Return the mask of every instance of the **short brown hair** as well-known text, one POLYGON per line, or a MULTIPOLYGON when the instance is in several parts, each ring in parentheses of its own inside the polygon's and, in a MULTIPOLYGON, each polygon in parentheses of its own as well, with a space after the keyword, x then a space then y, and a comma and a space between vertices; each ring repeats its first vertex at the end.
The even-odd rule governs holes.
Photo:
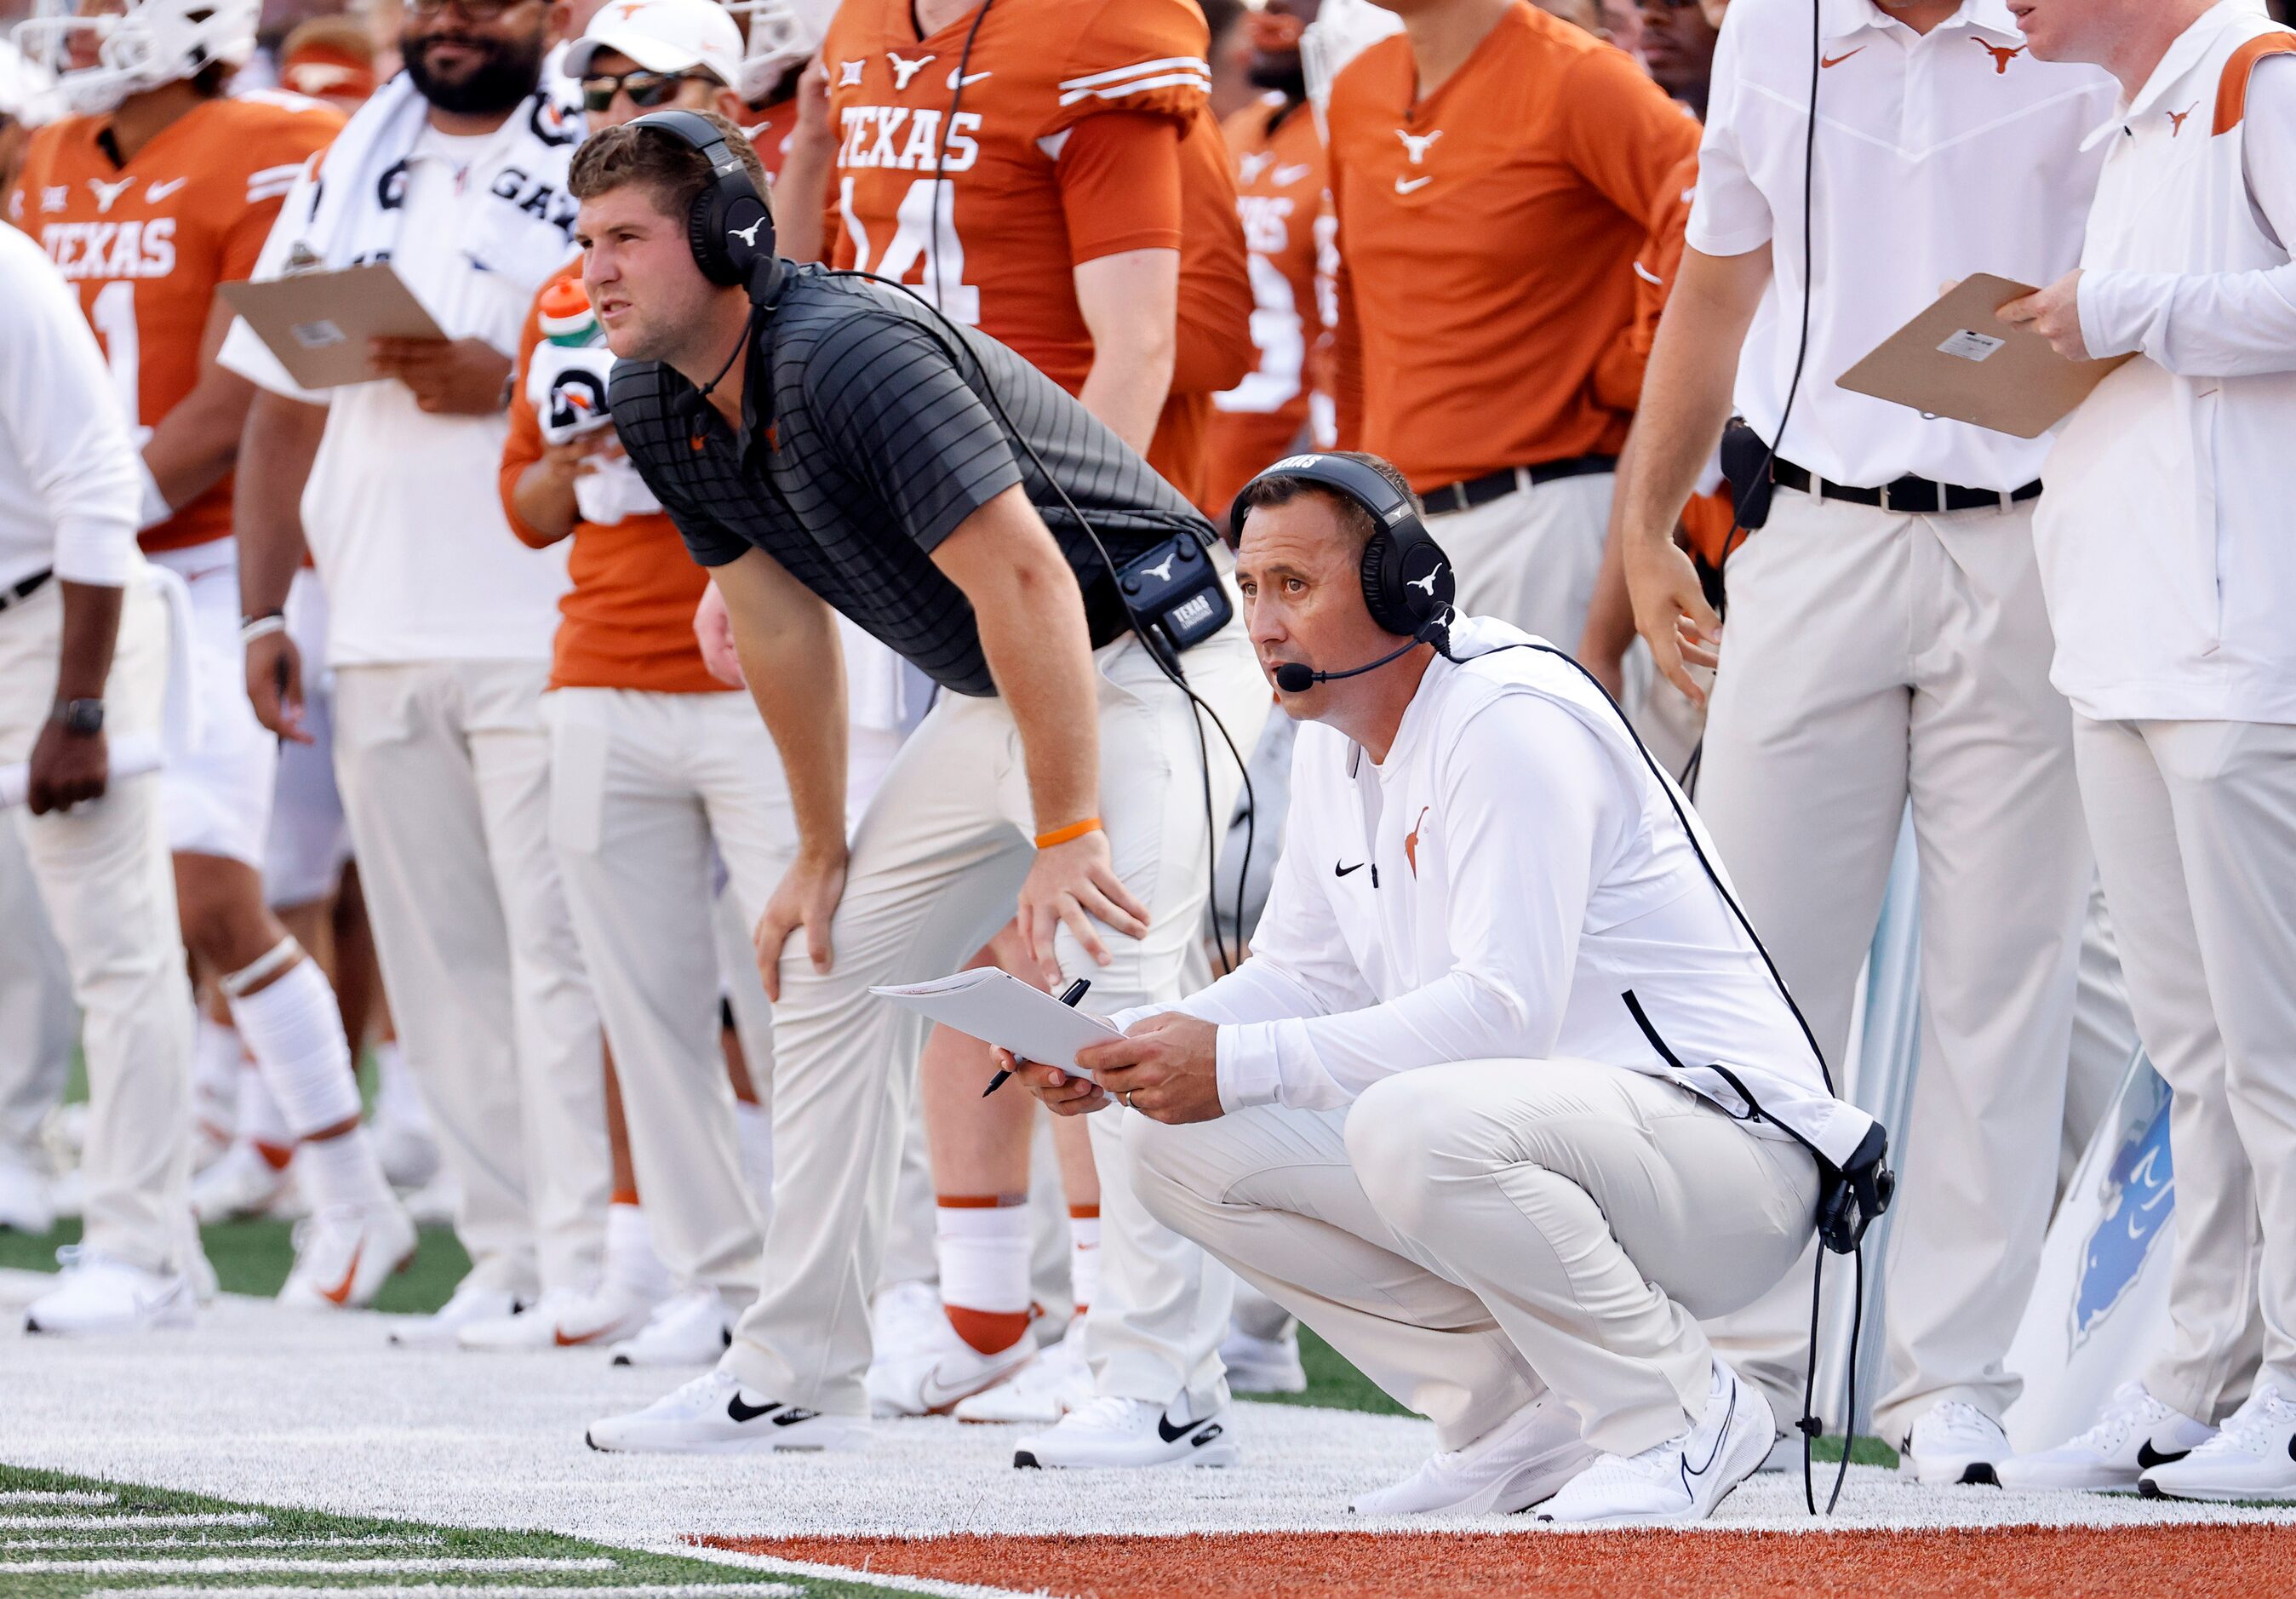
MULTIPOLYGON (((1283 476, 1255 479, 1240 496, 1234 518, 1235 537, 1240 539, 1243 519, 1250 510, 1285 504, 1303 495, 1316 495, 1328 503, 1350 537, 1355 552, 1358 556, 1379 529, 1374 516, 1357 501, 1310 479, 1283 476)), ((1354 462, 1378 473, 1408 502, 1414 513, 1423 517, 1425 508, 1399 469, 1382 457, 1361 451, 1325 452, 1334 458, 1354 462)))
MULTIPOLYGON (((645 185, 663 216, 682 219, 690 213, 694 201, 712 183, 710 165, 699 151, 670 134, 635 122, 600 131, 587 138, 577 150, 569 171, 568 190, 579 201, 634 184, 645 185)), ((769 195, 763 165, 750 143, 737 126, 716 111, 693 112, 710 124, 742 160, 759 196, 769 195)))

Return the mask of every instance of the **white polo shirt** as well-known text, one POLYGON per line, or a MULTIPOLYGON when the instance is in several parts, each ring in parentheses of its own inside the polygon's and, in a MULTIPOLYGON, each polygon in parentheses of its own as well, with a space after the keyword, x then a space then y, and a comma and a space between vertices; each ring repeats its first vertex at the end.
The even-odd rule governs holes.
MULTIPOLYGON (((219 360, 269 390, 329 406, 326 430, 300 504, 305 535, 330 600, 329 662, 336 666, 455 660, 548 660, 567 587, 566 545, 533 551, 512 535, 500 504, 498 480, 508 415, 451 416, 424 414, 406 385, 389 380, 314 394, 299 390, 242 321, 228 333, 219 360)), ((455 138, 426 128, 409 154, 392 265, 449 338, 476 337, 509 354, 516 350, 525 314, 543 280, 505 265, 534 256, 511 239, 556 209, 570 220, 573 204, 563 193, 563 159, 554 177, 518 165, 529 152, 512 118, 497 135, 455 138)), ((314 173, 307 171, 288 195, 254 275, 274 276, 283 267, 312 211, 314 173)), ((570 237, 552 272, 575 253, 570 237)))
POLYGON ((1784 440, 1775 439, 1796 361, 1805 276, 1802 224, 1813 0, 1734 0, 1720 35, 1688 245, 1707 255, 1735 256, 1771 245, 1774 270, 1742 357, 1735 391, 1738 411, 1783 456, 1833 482, 1877 488, 1907 472, 1969 488, 2009 491, 2038 478, 2048 446, 1939 418, 1838 388, 1838 377, 1938 298, 1942 284, 1980 270, 2044 286, 2075 266, 2103 152, 2082 150, 2085 136, 2111 112, 2118 89, 2101 70, 2035 61, 2003 0, 1966 0, 1959 13, 1922 36, 1868 0, 1817 0, 1821 34, 1813 242, 1816 287, 1807 366, 1784 440))
MULTIPOLYGON (((1451 631, 1459 665, 1439 658, 1428 667, 1383 762, 1323 724, 1302 725, 1294 751, 1285 840, 1248 961, 1177 1008, 1218 1024, 1218 1076, 1224 1110, 1273 1104, 1304 1110, 1345 1107, 1378 1079, 1424 1066, 1467 1061, 1601 1062, 1677 1080, 1737 1115, 1746 1108, 1728 1076, 1747 1086, 1765 1111, 1840 1162, 1855 1151, 1871 1119, 1827 1092, 1817 1061, 1758 953, 1700 863, 1663 783, 1636 749, 1620 716, 1568 660, 1521 645, 1529 636, 1490 619, 1462 619, 1451 631)), ((1173 1006, 1126 1012, 1119 1025, 1173 1006)))
POLYGON ((0 222, 0 590, 45 570, 62 580, 109 586, 124 586, 139 564, 135 535, 141 520, 142 480, 136 451, 111 374, 74 294, 43 250, 24 233, 0 222))

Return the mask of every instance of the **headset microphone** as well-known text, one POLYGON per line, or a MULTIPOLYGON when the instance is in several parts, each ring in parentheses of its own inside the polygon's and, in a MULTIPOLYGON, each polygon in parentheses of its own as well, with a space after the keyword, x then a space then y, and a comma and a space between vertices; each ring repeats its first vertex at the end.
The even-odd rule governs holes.
MULTIPOLYGON (((1304 693, 1319 684, 1349 678, 1372 672, 1393 662, 1431 639, 1415 633, 1406 644, 1373 662, 1345 670, 1331 672, 1315 670, 1300 662, 1283 662, 1275 668, 1275 685, 1280 692, 1293 694, 1304 693)), ((1439 624, 1431 624, 1420 634, 1431 634, 1439 624)))

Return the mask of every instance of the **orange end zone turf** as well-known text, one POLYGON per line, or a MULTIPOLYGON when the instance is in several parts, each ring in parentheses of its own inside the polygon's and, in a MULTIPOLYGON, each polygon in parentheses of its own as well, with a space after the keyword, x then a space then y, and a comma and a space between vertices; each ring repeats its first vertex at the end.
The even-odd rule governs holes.
POLYGON ((2112 1529, 1999 1528, 1988 1529, 1833 1532, 1624 1531, 1580 1534, 1276 1532, 1163 1537, 703 1538, 697 1542, 738 1553, 1053 1595, 1054 1599, 1310 1599, 1345 1595, 1391 1599, 1524 1594, 1549 1599, 2070 1599, 2142 1593, 2149 1599, 2260 1599, 2296 1589, 2296 1526, 2240 1525, 2112 1529))

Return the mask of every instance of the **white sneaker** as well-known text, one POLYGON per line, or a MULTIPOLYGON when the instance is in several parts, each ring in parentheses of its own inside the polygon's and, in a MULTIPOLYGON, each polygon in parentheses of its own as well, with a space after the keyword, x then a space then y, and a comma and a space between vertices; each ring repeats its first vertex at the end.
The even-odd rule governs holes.
POLYGON ((456 1341, 463 1349, 483 1352, 524 1351, 612 1344, 632 1337, 644 1329, 655 1307, 655 1301, 631 1292, 627 1286, 609 1282, 587 1292, 554 1289, 545 1292, 536 1305, 505 1316, 473 1321, 461 1328, 456 1341))
POLYGON ((281 1307, 300 1309, 362 1308, 371 1304, 382 1285, 414 1258, 417 1242, 416 1228, 401 1206, 395 1202, 329 1206, 294 1226, 295 1264, 276 1299, 281 1307))
POLYGON ((873 1359, 865 1379, 873 1415, 882 1417, 946 1414, 961 1401, 1005 1381, 1036 1358, 1036 1344, 1027 1330, 1007 1349, 988 1354, 977 1349, 956 1332, 946 1314, 937 1308, 934 1325, 918 1341, 898 1353, 881 1351, 873 1359))
POLYGON ((455 1349, 460 1332, 465 1325, 515 1315, 522 1301, 509 1290, 499 1288, 466 1275, 445 1306, 430 1316, 400 1319, 389 1333, 389 1342, 401 1348, 455 1349))
POLYGON ((2004 1488, 2026 1490, 2135 1491, 2145 1470, 2179 1459, 2213 1435, 2214 1430, 2185 1415, 2149 1394, 2142 1381, 2131 1380, 2115 1390, 2092 1427, 2055 1448, 2007 1457, 1996 1464, 1996 1479, 2004 1488))
POLYGON ((1072 1410, 1050 1430, 1019 1439, 1013 1463, 1018 1468, 1140 1468, 1177 1465, 1225 1467, 1240 1464, 1240 1453, 1230 1433, 1229 1415, 1225 1406, 1193 1417, 1190 1400, 1185 1394, 1167 1406, 1117 1396, 1100 1396, 1072 1410))
POLYGON ((411 1192, 421 1190, 439 1174, 442 1160, 437 1141, 427 1128, 377 1118, 367 1128, 379 1163, 394 1190, 411 1192))
POLYGON ((1550 1392, 1536 1399, 1459 1449, 1436 1455, 1409 1476, 1387 1488, 1357 1496, 1349 1508, 1363 1516, 1393 1516, 1444 1513, 1513 1514, 1549 1499, 1591 1463, 1596 1453, 1581 1441, 1579 1420, 1550 1392))
POLYGON ((2139 1478, 2139 1492, 2147 1497, 2218 1501, 2296 1499, 2296 1407, 2268 1381, 2263 1382, 2213 1436, 2194 1447, 2186 1456, 2149 1466, 2139 1478))
POLYGON ((1899 1472, 1927 1486, 1965 1484, 1997 1485, 1997 1465, 2011 1454, 2005 1431, 1997 1421, 1967 1402, 1948 1400, 1939 1403, 1915 1421, 1899 1447, 1899 1472))
POLYGON ((948 1325, 937 1285, 933 1282, 920 1279, 900 1281, 881 1290, 871 1303, 872 1372, 880 1361, 905 1361, 932 1343, 938 1329, 948 1325))
POLYGON ((639 1412, 592 1423, 585 1436, 590 1447, 603 1452, 659 1453, 817 1452, 857 1449, 867 1445, 870 1424, 859 1418, 825 1415, 766 1398, 747 1395, 734 1374, 715 1366, 639 1412))
POLYGON ((56 1217, 45 1175, 27 1161, 20 1159, 12 1150, 0 1152, 0 1228, 33 1235, 45 1234, 53 1227, 56 1217))
POLYGON ((1541 1521, 1560 1524, 1616 1521, 1649 1524, 1700 1522, 1707 1519, 1722 1499, 1754 1472, 1770 1450, 1777 1431, 1767 1399, 1718 1357, 1714 1360, 1706 1410, 1692 1430, 1631 1456, 1603 1454, 1551 1498, 1541 1512, 1541 1521))
POLYGON ((617 1366, 714 1365, 731 1343, 734 1317, 716 1289, 699 1285, 660 1303, 636 1333, 611 1349, 611 1363, 617 1366))
POLYGON ((1801 1435, 1797 1431, 1781 1431, 1775 1436, 1771 1447, 1756 1470, 1758 1473, 1766 1474, 1800 1471, 1803 1457, 1801 1435))
POLYGON ((1092 1401, 1095 1391, 1090 1369, 1083 1353, 1082 1320, 1072 1317, 1067 1334, 1022 1367, 1008 1380, 960 1401, 953 1413, 960 1422, 980 1423, 1015 1423, 1050 1428, 1070 1412, 1092 1401))
POLYGON ((25 1332, 68 1335, 136 1332, 191 1325, 197 1309, 189 1281, 181 1275, 153 1272, 105 1256, 84 1246, 64 1246, 56 1255, 63 1269, 58 1285, 30 1304, 26 1312, 25 1332))
POLYGON ((191 1201, 195 1214, 201 1225, 266 1214, 281 1200, 288 1183, 285 1169, 275 1168, 250 1141, 240 1140, 198 1175, 191 1184, 191 1201))
POLYGON ((1293 1322, 1277 1339, 1260 1338, 1233 1324, 1218 1351, 1232 1390, 1247 1393, 1299 1393, 1306 1390, 1307 1380, 1299 1349, 1297 1324, 1293 1322))

